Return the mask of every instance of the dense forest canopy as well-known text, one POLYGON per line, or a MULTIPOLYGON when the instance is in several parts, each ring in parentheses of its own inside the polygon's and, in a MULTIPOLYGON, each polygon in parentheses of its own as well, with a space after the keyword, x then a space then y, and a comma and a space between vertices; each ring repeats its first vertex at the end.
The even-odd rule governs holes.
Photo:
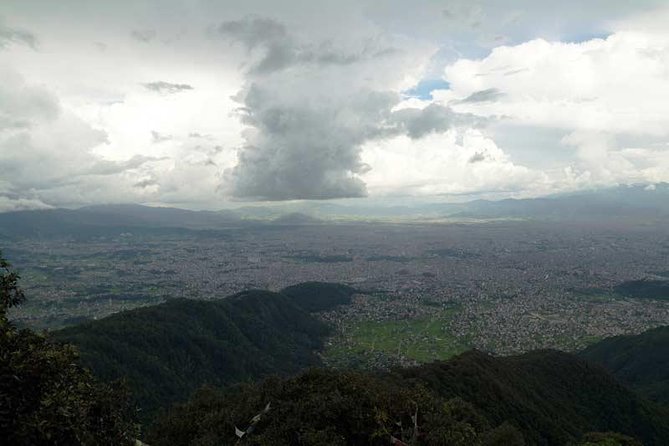
POLYGON ((394 438, 413 445, 554 445, 577 444, 591 431, 617 431, 627 435, 589 435, 589 444, 638 444, 631 438, 639 438, 647 445, 665 445, 669 437, 669 412, 644 400, 619 384, 602 369, 568 354, 552 351, 541 351, 515 357, 496 358, 474 350, 451 360, 388 373, 323 370, 313 370, 290 379, 271 379, 261 383, 240 385, 225 391, 203 388, 187 403, 176 405, 170 412, 160 417, 149 433, 149 442, 160 445, 231 444, 236 440, 235 428, 242 430, 253 427, 240 444, 259 445, 281 444, 336 445, 384 445, 394 438), (248 422, 260 414, 257 424, 248 422), (628 436, 630 443, 620 442, 628 436), (270 410, 262 412, 269 402, 270 410))
POLYGON ((24 295, 18 284, 19 276, 0 253, 0 437, 7 445, 115 445, 132 444, 139 431, 134 421, 135 410, 129 402, 126 388, 115 383, 101 383, 86 369, 79 365, 77 350, 70 345, 56 344, 44 336, 27 329, 18 329, 8 319, 6 311, 24 301, 24 295))

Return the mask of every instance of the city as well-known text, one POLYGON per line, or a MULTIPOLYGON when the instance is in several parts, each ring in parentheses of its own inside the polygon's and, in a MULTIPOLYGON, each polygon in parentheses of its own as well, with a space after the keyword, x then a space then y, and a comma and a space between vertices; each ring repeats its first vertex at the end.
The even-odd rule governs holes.
MULTIPOLYGON (((54 328, 173 298, 218 299, 246 289, 278 290, 294 283, 317 281, 349 284, 360 291, 352 303, 322 316, 340 328, 331 343, 337 348, 358 348, 374 354, 373 342, 366 346, 348 338, 361 324, 403 321, 430 322, 452 341, 449 355, 470 347, 505 355, 543 348, 577 350, 594 341, 618 334, 637 333, 669 322, 669 299, 630 298, 615 292, 615 287, 625 281, 659 277, 669 268, 669 228, 663 225, 636 225, 616 223, 568 223, 508 220, 471 223, 356 223, 248 226, 214 231, 130 232, 84 240, 74 238, 14 239, 6 251, 21 274, 29 299, 14 315, 19 323, 38 328, 54 328)), ((393 346, 379 352, 402 364, 442 357, 421 351, 415 354, 405 352, 419 334, 409 327, 406 340, 396 334, 393 346)))

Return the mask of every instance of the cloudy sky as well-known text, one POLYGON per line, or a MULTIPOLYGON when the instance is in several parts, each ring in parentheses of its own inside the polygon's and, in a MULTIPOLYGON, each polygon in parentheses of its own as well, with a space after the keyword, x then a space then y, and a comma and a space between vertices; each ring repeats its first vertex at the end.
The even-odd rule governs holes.
POLYGON ((461 196, 524 197, 620 184, 669 182, 669 2, 665 0, 517 0, 331 1, 225 0, 1 0, 0 5, 0 210, 131 202, 217 210, 234 202, 365 197, 371 202, 388 198, 443 200, 461 196))

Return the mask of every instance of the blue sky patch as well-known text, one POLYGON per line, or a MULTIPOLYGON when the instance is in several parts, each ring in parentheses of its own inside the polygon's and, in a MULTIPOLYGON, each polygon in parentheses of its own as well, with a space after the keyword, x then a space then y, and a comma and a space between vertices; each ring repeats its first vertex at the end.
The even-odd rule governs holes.
POLYGON ((432 99, 431 91, 438 90, 444 90, 450 88, 450 84, 446 81, 442 79, 423 79, 416 85, 410 89, 403 92, 401 92, 405 95, 418 98, 418 99, 427 100, 432 99))

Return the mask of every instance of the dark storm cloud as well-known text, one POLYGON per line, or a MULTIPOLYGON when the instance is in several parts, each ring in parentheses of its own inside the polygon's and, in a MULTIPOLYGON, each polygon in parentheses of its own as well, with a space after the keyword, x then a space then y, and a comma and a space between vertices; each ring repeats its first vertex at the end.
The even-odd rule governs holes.
POLYGON ((1 21, 0 22, 0 49, 3 48, 12 43, 16 43, 26 45, 34 49, 37 47, 38 40, 34 34, 25 30, 13 28, 8 26, 1 21))
POLYGON ((163 81, 158 81, 141 84, 147 89, 158 93, 165 94, 173 94, 185 91, 192 90, 193 88, 190 84, 185 84, 171 83, 163 81))
POLYGON ((461 103, 473 103, 492 102, 504 96, 504 94, 495 88, 488 89, 477 91, 468 96, 461 101, 461 103))
POLYGON ((330 41, 325 41, 318 44, 303 44, 295 40, 289 33, 284 25, 271 19, 258 17, 247 17, 243 19, 224 22, 218 26, 217 30, 220 35, 233 41, 240 42, 250 51, 258 49, 263 51, 263 55, 251 68, 251 72, 257 74, 265 74, 284 69, 291 66, 304 64, 325 65, 349 65, 360 61, 387 56, 398 50, 391 48, 380 48, 371 41, 358 52, 352 53, 336 48, 330 41))
POLYGON ((380 124, 387 116, 396 100, 395 95, 371 92, 361 93, 338 104, 290 104, 276 101, 271 92, 253 83, 245 97, 245 109, 244 122, 258 131, 247 139, 247 145, 239 156, 239 163, 233 171, 235 195, 242 197, 255 197, 272 200, 297 199, 322 199, 342 197, 357 197, 366 195, 365 185, 356 175, 364 172, 368 168, 360 160, 360 146, 364 141, 379 136, 383 131, 380 124))
POLYGON ((246 73, 246 85, 235 97, 242 105, 240 111, 243 122, 252 129, 245 133, 246 144, 239 153, 237 166, 228 172, 234 196, 245 198, 272 200, 305 199, 323 199, 366 196, 366 186, 359 176, 370 169, 361 160, 361 147, 367 141, 407 134, 414 139, 436 132, 443 132, 466 121, 471 122, 473 117, 456 113, 447 107, 432 104, 424 109, 406 109, 392 112, 402 98, 397 92, 375 91, 359 81, 368 72, 366 62, 394 54, 395 50, 374 42, 346 50, 335 48, 330 41, 301 43, 280 23, 269 19, 248 18, 223 23, 216 30, 222 36, 240 43, 256 58, 246 73), (311 75, 304 76, 286 69, 307 64, 311 75), (334 66, 344 68, 332 76, 334 66))
POLYGON ((482 125, 484 120, 473 115, 454 112, 452 109, 436 104, 431 104, 423 109, 410 108, 400 110, 392 114, 391 122, 395 124, 395 131, 403 130, 411 139, 419 139, 431 133, 437 133, 444 132, 452 128, 467 125, 482 125))
POLYGON ((472 116, 459 114, 439 105, 432 105, 422 109, 408 109, 392 112, 392 107, 398 103, 398 94, 390 92, 360 92, 338 104, 306 105, 290 105, 274 102, 271 93, 254 84, 245 96, 244 122, 258 131, 247 138, 247 145, 240 154, 237 167, 233 170, 234 194, 239 197, 275 200, 298 199, 322 199, 366 196, 366 187, 358 176, 370 168, 360 161, 361 145, 366 141, 406 134, 415 139, 436 132, 443 132, 455 127, 477 121, 472 116))

